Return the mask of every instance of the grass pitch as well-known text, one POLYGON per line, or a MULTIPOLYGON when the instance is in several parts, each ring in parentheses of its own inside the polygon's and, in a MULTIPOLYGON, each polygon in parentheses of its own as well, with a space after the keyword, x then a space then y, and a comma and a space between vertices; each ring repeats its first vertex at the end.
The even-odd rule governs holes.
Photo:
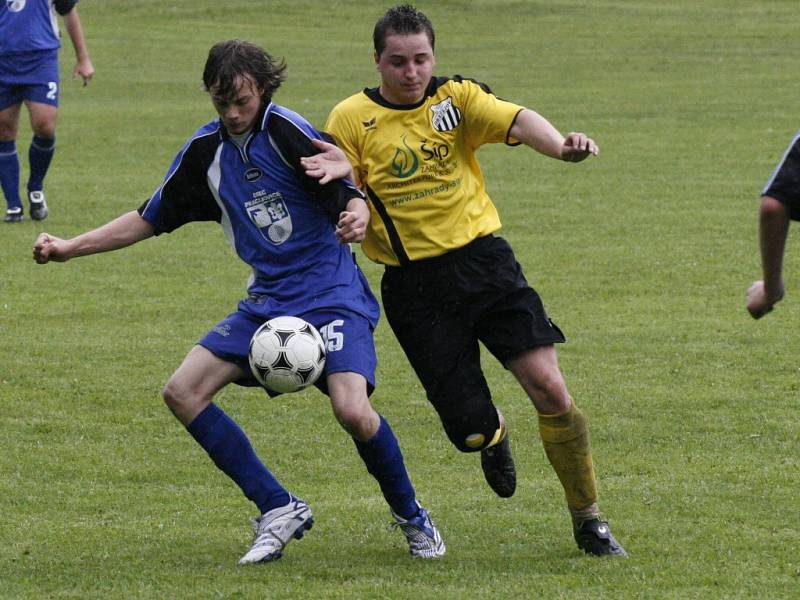
MULTIPOLYGON (((41 267, 29 258, 33 240, 41 229, 63 237, 97 226, 140 204, 154 190, 183 141, 214 113, 199 80, 209 45, 232 36, 253 40, 288 60, 290 78, 275 98, 321 126, 334 102, 378 80, 371 62, 371 28, 388 4, 356 1, 180 2, 83 0, 79 7, 97 75, 87 89, 64 79, 56 159, 47 180, 50 219, 0 227, 0 524, 0 598, 792 598, 800 588, 798 552, 798 352, 800 260, 791 231, 786 267, 787 299, 763 321, 753 322, 744 310, 744 290, 758 275, 756 210, 759 191, 797 128, 796 7, 793 1, 453 1, 420 4, 437 26, 437 74, 460 74, 487 82, 497 94, 540 111, 562 131, 585 130, 601 145, 600 157, 577 166, 558 163, 523 149, 488 147, 481 151, 482 165, 518 259, 570 341, 558 349, 569 388, 590 420, 603 509, 632 558, 626 561, 585 558, 574 547, 559 485, 540 448, 534 413, 508 374, 489 360, 486 367, 497 401, 510 421, 520 481, 514 498, 500 501, 484 484, 476 456, 458 454, 449 445, 385 322, 379 328, 379 387, 373 401, 397 432, 420 498, 431 511, 448 543, 448 556, 437 562, 412 561, 377 491, 321 395, 313 391, 272 400, 254 390, 229 388, 217 400, 244 427, 262 457, 285 484, 312 505, 318 524, 277 563, 242 569, 235 562, 251 540, 246 520, 254 510, 177 423, 160 401, 160 388, 196 339, 236 306, 248 275, 213 224, 197 224, 119 252, 41 267)), ((74 58, 66 40, 61 71, 67 78, 74 58)), ((23 155, 30 135, 24 116, 18 145, 23 155)), ((381 270, 361 260, 374 285, 381 270)))

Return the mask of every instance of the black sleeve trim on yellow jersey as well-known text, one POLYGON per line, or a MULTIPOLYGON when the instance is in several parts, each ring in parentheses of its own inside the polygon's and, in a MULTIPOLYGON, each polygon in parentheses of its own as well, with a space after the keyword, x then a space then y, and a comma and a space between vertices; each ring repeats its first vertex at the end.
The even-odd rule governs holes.
POLYGON ((518 116, 525 109, 523 108, 518 111, 515 115, 510 125, 505 137, 505 144, 509 146, 518 146, 523 143, 518 141, 516 142, 511 142, 509 141, 511 137, 510 132, 514 125, 518 116))
POLYGON ((366 185, 366 190, 369 198, 382 220, 386 229, 392 248, 401 266, 405 266, 409 264, 410 260, 405 250, 398 232, 382 201, 370 187, 366 185))
MULTIPOLYGON (((489 94, 495 95, 492 91, 489 86, 472 78, 465 78, 459 75, 456 75, 451 79, 456 82, 469 81, 474 83, 479 86, 481 90, 489 94)), ((510 130, 513 126, 516 120, 517 116, 524 110, 522 109, 517 112, 509 127, 509 129, 506 135, 505 140, 506 145, 511 146, 517 146, 521 145, 521 142, 509 142, 510 136, 510 130)), ((500 100, 506 101, 503 98, 497 97, 500 100)))
MULTIPOLYGON (((488 85, 473 78, 463 77, 459 75, 454 75, 452 78, 453 81, 460 83, 464 81, 469 81, 477 85, 485 92, 489 94, 494 94, 488 85)), ((440 78, 443 80, 440 85, 446 82, 450 78, 440 78)))

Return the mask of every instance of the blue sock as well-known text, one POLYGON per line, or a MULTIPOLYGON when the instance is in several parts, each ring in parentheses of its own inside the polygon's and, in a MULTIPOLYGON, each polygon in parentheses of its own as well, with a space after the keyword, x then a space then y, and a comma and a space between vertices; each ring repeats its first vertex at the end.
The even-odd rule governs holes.
POLYGON ((27 187, 28 191, 41 191, 43 188, 43 182, 53 156, 55 149, 55 139, 42 138, 34 135, 29 148, 29 168, 30 172, 27 187))
POLYGON ((287 504, 291 498, 290 494, 275 478, 259 459, 255 453, 245 433, 222 409, 211 403, 186 428, 194 438, 205 450, 219 469, 231 478, 242 490, 247 498, 254 502, 263 514, 274 508, 287 504))
POLYGON ((19 187, 20 169, 19 160, 16 148, 15 141, 0 141, 0 185, 6 199, 8 208, 21 208, 22 205, 19 194, 19 187))
POLYGON ((394 512, 401 517, 406 519, 415 515, 418 510, 414 489, 408 476, 400 448, 391 428, 387 421, 381 415, 379 428, 372 438, 364 442, 354 439, 356 447, 369 472, 377 481, 386 500, 394 512))

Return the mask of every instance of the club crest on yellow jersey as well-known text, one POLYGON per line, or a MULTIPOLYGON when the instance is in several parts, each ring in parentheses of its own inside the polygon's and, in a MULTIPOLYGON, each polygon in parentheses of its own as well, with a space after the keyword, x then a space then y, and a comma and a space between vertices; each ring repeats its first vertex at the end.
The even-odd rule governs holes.
POLYGON ((433 114, 431 118, 431 122, 434 129, 440 132, 450 131, 456 128, 462 120, 462 111, 452 103, 452 97, 448 97, 440 103, 431 105, 430 108, 433 114))

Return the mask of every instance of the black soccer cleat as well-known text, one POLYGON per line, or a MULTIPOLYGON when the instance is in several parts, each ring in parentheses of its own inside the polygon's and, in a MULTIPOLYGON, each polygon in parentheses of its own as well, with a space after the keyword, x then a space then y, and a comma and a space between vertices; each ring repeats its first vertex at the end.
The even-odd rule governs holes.
POLYGON ((509 437, 507 433, 502 441, 481 451, 481 466, 488 484, 497 495, 503 498, 511 497, 514 493, 516 488, 516 470, 510 448, 509 437))
POLYGON ((574 536, 578 546, 581 549, 586 553, 598 556, 611 556, 628 557, 628 554, 612 535, 608 523, 597 518, 594 518, 580 522, 574 531, 574 536))
POLYGON ((4 218, 4 222, 9 223, 17 223, 23 221, 23 212, 22 208, 16 207, 18 208, 9 208, 6 212, 4 218))
POLYGON ((48 215, 48 210, 43 191, 31 191, 29 194, 29 199, 30 217, 34 220, 44 220, 48 215))

